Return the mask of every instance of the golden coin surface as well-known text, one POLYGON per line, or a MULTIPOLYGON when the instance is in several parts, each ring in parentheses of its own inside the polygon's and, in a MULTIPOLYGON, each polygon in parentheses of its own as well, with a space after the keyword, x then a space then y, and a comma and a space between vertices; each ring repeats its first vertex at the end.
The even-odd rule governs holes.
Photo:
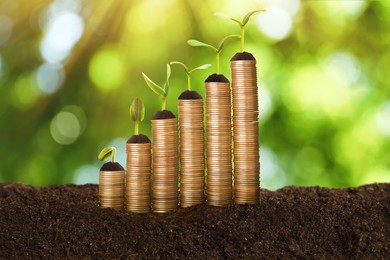
POLYGON ((108 208, 123 209, 124 203, 124 195, 125 183, 124 185, 125 171, 100 171, 99 176, 99 201, 100 207, 104 208, 108 208))
POLYGON ((229 83, 211 82, 205 82, 206 92, 206 128, 207 166, 207 196, 207 204, 215 206, 222 206, 232 203, 232 133, 231 110, 231 91, 229 83))
POLYGON ((240 204, 250 204, 257 203, 259 192, 259 179, 260 169, 259 158, 258 115, 259 111, 258 106, 258 92, 257 85, 256 64, 256 60, 240 60, 236 61, 231 61, 233 111, 234 165, 234 185, 235 203, 240 204))
POLYGON ((152 207, 154 212, 163 213, 171 211, 176 209, 178 205, 178 131, 176 118, 170 119, 152 120, 152 135, 153 139, 152 146, 152 159, 153 163, 152 184, 152 207))

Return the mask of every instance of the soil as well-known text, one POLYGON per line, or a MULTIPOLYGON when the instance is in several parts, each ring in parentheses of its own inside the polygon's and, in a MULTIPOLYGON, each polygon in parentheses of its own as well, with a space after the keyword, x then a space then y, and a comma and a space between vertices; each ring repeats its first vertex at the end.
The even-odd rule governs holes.
POLYGON ((150 139, 145 135, 141 134, 137 135, 134 135, 130 137, 127 141, 127 143, 151 143, 150 139))
POLYGON ((228 79, 222 74, 215 74, 215 73, 211 75, 204 81, 207 82, 217 82, 230 83, 228 79))
POLYGON ((161 110, 163 111, 159 111, 155 113, 152 119, 152 120, 156 120, 167 119, 176 118, 174 114, 171 111, 167 110, 161 110))
POLYGON ((108 162, 104 164, 103 165, 100 169, 100 171, 124 171, 124 168, 117 162, 108 162))
POLYGON ((236 53, 231 59, 231 61, 240 60, 256 60, 254 56, 250 53, 246 52, 238 52, 240 53, 236 53))
POLYGON ((182 92, 178 99, 181 100, 191 100, 202 99, 202 97, 198 92, 194 91, 191 91, 187 90, 183 92, 182 92))
POLYGON ((325 259, 388 259, 390 252, 390 184, 374 184, 357 188, 333 189, 314 187, 287 187, 275 192, 262 189, 260 195, 260 202, 256 205, 232 205, 224 207, 216 207, 201 205, 166 214, 139 214, 98 208, 98 185, 72 185, 53 186, 41 188, 10 183, 12 184, 0 184, 0 259, 34 258, 38 259, 57 258, 132 259, 156 258, 169 259, 177 258, 212 259, 294 259, 298 258, 325 259))

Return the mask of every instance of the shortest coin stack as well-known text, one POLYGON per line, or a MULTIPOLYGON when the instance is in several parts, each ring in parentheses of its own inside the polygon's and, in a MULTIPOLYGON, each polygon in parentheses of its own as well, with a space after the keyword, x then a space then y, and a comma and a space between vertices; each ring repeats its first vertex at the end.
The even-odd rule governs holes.
POLYGON ((151 207, 150 194, 151 163, 151 143, 126 143, 127 159, 127 164, 126 187, 126 210, 137 213, 145 213, 149 212, 151 207))
POLYGON ((124 183, 125 171, 100 171, 99 178, 99 188, 100 208, 108 208, 123 209, 124 203, 124 183))

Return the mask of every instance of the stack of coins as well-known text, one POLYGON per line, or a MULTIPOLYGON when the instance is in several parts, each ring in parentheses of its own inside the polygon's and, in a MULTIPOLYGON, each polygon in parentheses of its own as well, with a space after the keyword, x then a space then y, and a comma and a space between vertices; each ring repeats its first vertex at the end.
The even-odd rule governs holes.
POLYGON ((221 206, 231 203, 232 199, 232 158, 231 147, 232 143, 231 122, 231 109, 230 84, 223 82, 205 82, 206 92, 206 109, 207 153, 207 183, 208 205, 221 206))
POLYGON ((126 210, 137 213, 145 213, 149 212, 151 207, 150 192, 151 164, 151 143, 126 143, 127 159, 127 164, 126 187, 126 210))
POLYGON ((235 60, 231 62, 232 86, 233 107, 234 151, 234 179, 235 203, 240 204, 254 204, 258 202, 259 188, 259 172, 260 168, 259 159, 258 119, 258 95, 256 71, 256 60, 235 60))
POLYGON ((153 163, 152 202, 154 212, 163 213, 177 209, 178 201, 178 146, 177 125, 176 118, 166 119, 152 120, 153 151, 153 163))
POLYGON ((203 108, 203 103, 202 99, 194 99, 190 100, 179 100, 179 116, 180 138, 180 166, 181 164, 180 179, 181 186, 180 193, 180 197, 181 207, 188 207, 203 203, 204 195, 204 139, 203 108))
POLYGON ((125 189, 124 185, 125 171, 100 171, 99 178, 99 188, 100 208, 108 208, 123 209, 124 203, 124 189, 125 189))

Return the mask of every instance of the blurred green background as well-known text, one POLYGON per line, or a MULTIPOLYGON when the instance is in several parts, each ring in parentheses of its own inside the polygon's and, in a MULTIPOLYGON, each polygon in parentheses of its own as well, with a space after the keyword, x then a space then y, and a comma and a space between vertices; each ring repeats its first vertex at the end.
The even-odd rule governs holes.
MULTIPOLYGON (((160 107, 160 101, 147 87, 141 75, 142 70, 159 84, 165 79, 165 64, 173 60, 185 62, 191 67, 214 62, 214 55, 207 49, 189 47, 185 42, 192 38, 215 45, 226 35, 239 33, 239 25, 214 17, 213 12, 221 12, 240 18, 253 8, 266 8, 268 12, 253 16, 248 25, 246 33, 246 49, 257 57, 260 114, 261 168, 261 187, 274 189, 289 185, 318 185, 330 187, 355 186, 375 182, 390 182, 390 1, 314 1, 286 0, 269 1, 205 0, 143 0, 121 1, 65 0, 0 0, 0 181, 45 185, 65 183, 97 183, 100 164, 96 157, 101 148, 108 145, 118 146, 118 162, 125 165, 125 142, 132 134, 132 125, 128 111, 132 98, 141 97, 147 106, 146 119, 140 127, 141 132, 151 137, 150 118, 160 107)), ((186 78, 181 68, 174 66, 167 108, 177 114, 177 96, 186 89, 186 78)), ((229 60, 239 49, 239 40, 229 42, 221 57, 221 72, 230 78, 229 60)), ((193 88, 204 96, 204 79, 216 69, 196 72, 193 76, 193 88)))

